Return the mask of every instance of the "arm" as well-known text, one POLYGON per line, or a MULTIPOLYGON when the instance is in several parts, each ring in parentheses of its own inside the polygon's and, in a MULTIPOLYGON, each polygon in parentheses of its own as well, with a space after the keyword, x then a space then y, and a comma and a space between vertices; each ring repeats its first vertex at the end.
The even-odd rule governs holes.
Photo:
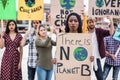
POLYGON ((52 40, 51 39, 51 44, 54 46, 56 46, 56 42, 52 40))
POLYGON ((3 36, 3 33, 1 33, 0 36, 0 48, 2 49, 4 47, 5 43, 3 36))
POLYGON ((31 30, 30 30, 26 32, 22 40, 21 45, 22 46, 24 46, 28 44, 29 40, 27 38, 30 33, 31 30))
POLYGON ((20 58, 18 66, 18 70, 21 69, 22 58, 23 52, 23 46, 20 45, 20 58))
POLYGON ((110 35, 113 35, 115 30, 114 28, 113 21, 110 17, 111 16, 106 17, 110 20, 110 32, 109 30, 110 35))
POLYGON ((115 55, 112 54, 107 51, 105 51, 106 55, 107 56, 114 60, 116 59, 115 55))
POLYGON ((108 47, 107 42, 110 42, 106 39, 108 38, 104 38, 105 51, 105 55, 113 59, 114 61, 116 59, 115 55, 113 55, 106 50, 107 45, 108 47))
POLYGON ((40 39, 37 39, 35 42, 36 46, 43 47, 47 47, 48 43, 50 42, 51 38, 47 37, 48 38, 44 41, 40 39))

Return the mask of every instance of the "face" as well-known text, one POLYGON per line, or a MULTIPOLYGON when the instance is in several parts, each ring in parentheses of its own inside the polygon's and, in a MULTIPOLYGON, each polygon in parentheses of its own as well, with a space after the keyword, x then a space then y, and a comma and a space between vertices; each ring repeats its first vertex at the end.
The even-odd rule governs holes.
POLYGON ((38 28, 36 27, 40 24, 38 20, 34 20, 33 23, 33 28, 36 29, 38 28))
POLYGON ((68 19, 68 25, 71 33, 72 32, 77 32, 78 30, 79 23, 77 17, 73 15, 68 19))
POLYGON ((95 28, 94 21, 91 20, 87 22, 87 25, 89 29, 94 29, 95 28))
POLYGON ((45 28, 44 27, 40 27, 39 33, 41 37, 45 37, 47 34, 47 32, 45 28))
POLYGON ((14 22, 10 22, 9 25, 9 30, 11 31, 15 31, 15 23, 14 22))

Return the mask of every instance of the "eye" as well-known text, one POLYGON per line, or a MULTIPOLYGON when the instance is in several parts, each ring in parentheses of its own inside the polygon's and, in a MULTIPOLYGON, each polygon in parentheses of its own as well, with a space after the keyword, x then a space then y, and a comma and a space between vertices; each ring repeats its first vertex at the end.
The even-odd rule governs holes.
POLYGON ((74 22, 78 22, 78 20, 74 20, 74 22))
POLYGON ((10 27, 11 25, 14 26, 16 24, 9 24, 10 27))

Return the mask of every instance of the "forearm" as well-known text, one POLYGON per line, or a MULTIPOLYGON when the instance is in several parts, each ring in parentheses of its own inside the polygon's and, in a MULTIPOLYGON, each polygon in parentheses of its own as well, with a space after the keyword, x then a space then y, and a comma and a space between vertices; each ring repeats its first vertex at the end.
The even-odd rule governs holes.
POLYGON ((20 59, 19 63, 22 63, 22 61, 23 49, 24 48, 20 47, 20 59))
POLYGON ((0 38, 0 48, 3 48, 4 46, 4 39, 2 38, 0 38))
POLYGON ((114 27, 112 19, 110 22, 110 35, 113 35, 115 30, 114 27))
POLYGON ((106 55, 106 56, 111 57, 111 54, 107 51, 105 51, 106 55))
POLYGON ((27 36, 25 35, 22 40, 21 45, 22 47, 26 44, 27 36))

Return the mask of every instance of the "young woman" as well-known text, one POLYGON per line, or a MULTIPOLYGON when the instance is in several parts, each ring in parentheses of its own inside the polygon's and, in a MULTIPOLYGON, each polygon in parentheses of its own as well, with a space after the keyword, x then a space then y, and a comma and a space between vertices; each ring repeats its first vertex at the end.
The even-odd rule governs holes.
POLYGON ((1 35, 0 38, 0 48, 3 48, 5 45, 5 50, 3 56, 1 64, 1 67, 0 80, 22 80, 21 65, 22 60, 22 56, 23 50, 21 44, 22 36, 19 32, 18 34, 17 26, 16 22, 13 20, 9 20, 11 21, 8 21, 5 33, 1 34, 0 35, 1 35))
POLYGON ((66 21, 65 32, 68 33, 82 33, 82 23, 80 15, 79 15, 76 13, 73 13, 69 14, 66 21))
POLYGON ((37 70, 38 80, 51 80, 52 75, 53 71, 53 67, 52 54, 52 46, 54 45, 55 47, 56 43, 56 42, 53 41, 50 36, 51 34, 50 32, 49 36, 47 36, 47 32, 46 28, 42 25, 41 24, 38 28, 37 34, 37 38, 35 44, 36 42, 36 47, 38 54, 37 66, 37 70))

